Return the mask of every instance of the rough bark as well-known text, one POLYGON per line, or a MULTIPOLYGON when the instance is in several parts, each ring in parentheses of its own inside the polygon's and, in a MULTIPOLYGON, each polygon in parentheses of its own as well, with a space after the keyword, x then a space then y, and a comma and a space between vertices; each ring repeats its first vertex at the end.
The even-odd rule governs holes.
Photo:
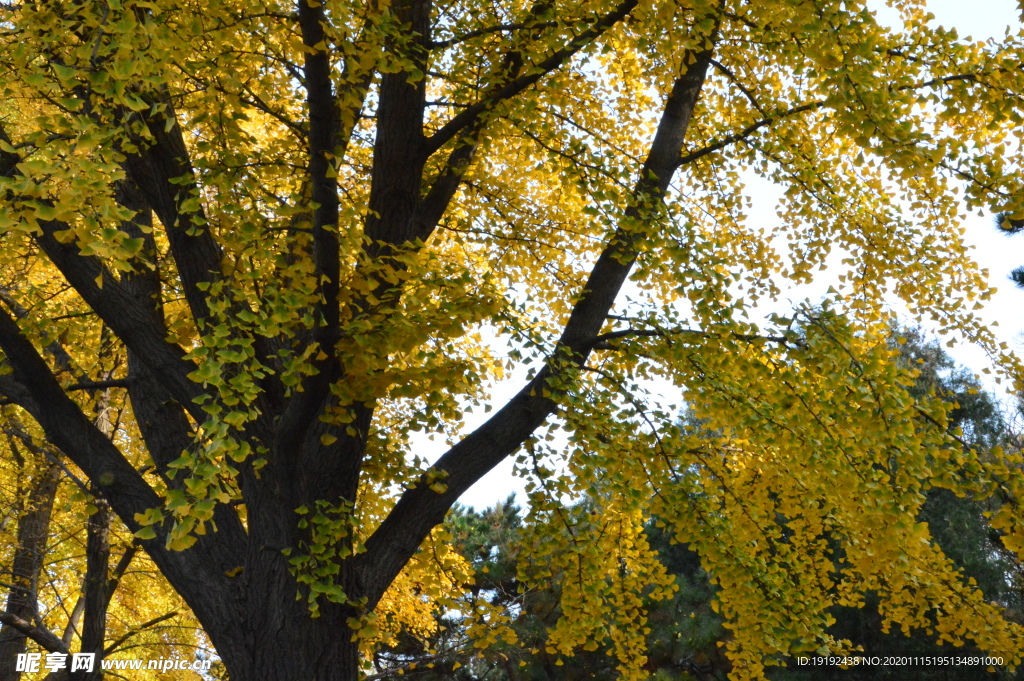
POLYGON ((83 592, 84 614, 82 627, 80 652, 95 654, 95 665, 92 671, 79 670, 71 674, 71 681, 100 681, 103 676, 100 666, 100 662, 104 656, 104 646, 106 635, 107 613, 110 593, 110 585, 108 576, 110 552, 109 534, 112 517, 108 502, 102 498, 95 498, 94 503, 97 511, 89 517, 87 529, 86 568, 83 592))
MULTIPOLYGON (((17 541, 11 575, 4 575, 10 582, 4 614, 32 623, 37 617, 37 587, 43 564, 53 505, 60 476, 60 469, 52 463, 43 467, 38 479, 33 484, 24 513, 18 518, 17 541)), ((9 624, 0 628, 0 681, 18 681, 22 673, 15 671, 15 662, 18 654, 25 652, 27 636, 9 624)))

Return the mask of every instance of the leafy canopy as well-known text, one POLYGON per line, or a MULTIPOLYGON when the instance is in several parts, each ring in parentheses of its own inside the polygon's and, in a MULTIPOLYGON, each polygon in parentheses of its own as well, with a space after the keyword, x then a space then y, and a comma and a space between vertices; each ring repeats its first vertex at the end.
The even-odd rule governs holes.
MULTIPOLYGON (((194 610, 234 676, 245 677, 262 654, 327 660, 339 626, 352 626, 364 655, 403 628, 430 627, 432 604, 456 598, 470 576, 434 529, 461 493, 509 455, 530 482, 530 512, 522 531, 533 581, 562 575, 561 612, 546 645, 561 655, 607 643, 626 678, 642 677, 646 597, 669 597, 675 586, 642 531, 652 514, 698 553, 717 586, 735 678, 755 678, 786 654, 847 649, 826 632, 833 605, 856 605, 875 590, 884 621, 1019 659, 1023 634, 961 576, 916 518, 930 487, 1001 501, 991 521, 1009 549, 1024 551, 1024 527, 1014 509, 1022 481, 1018 454, 965 452, 945 430, 949 404, 907 391, 914 381, 885 342, 885 295, 988 350, 1005 375, 1022 371, 966 306, 982 304, 990 292, 968 254, 957 222, 966 205, 1024 217, 1020 196, 1021 38, 973 44, 929 23, 920 2, 901 0, 902 30, 882 28, 861 1, 391 0, 306 2, 47 0, 0 5, 0 262, 5 300, 0 317, 1 393, 88 477, 194 610), (843 265, 827 308, 755 325, 754 306, 833 262, 843 265), (784 188, 776 216, 749 215, 743 182, 752 172, 784 188), (90 423, 103 343, 117 427, 109 436, 90 423), (652 378, 672 385, 716 438, 682 427, 650 387, 652 378), (452 448, 430 467, 418 453, 419 435, 440 436, 452 448), (235 631, 271 619, 295 635, 273 642, 235 631), (526 372, 526 387, 507 403, 493 395, 496 380, 526 372), (464 435, 467 411, 495 407, 493 418, 464 435), (565 509, 583 495, 595 501, 585 517, 565 509)), ((481 641, 501 636, 492 613, 481 612, 481 641)))

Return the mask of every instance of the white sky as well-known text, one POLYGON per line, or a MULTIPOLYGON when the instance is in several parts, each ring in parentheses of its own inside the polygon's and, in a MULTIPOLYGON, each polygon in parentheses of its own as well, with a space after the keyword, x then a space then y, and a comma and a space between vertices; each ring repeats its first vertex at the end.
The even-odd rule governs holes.
MULTIPOLYGON (((1018 353, 1024 352, 1024 291, 1017 289, 1007 278, 1010 271, 1024 264, 1024 234, 1008 237, 996 231, 991 215, 980 216, 971 213, 964 222, 967 243, 974 247, 973 256, 980 265, 988 271, 989 282, 999 290, 980 313, 986 322, 999 322, 992 329, 999 339, 1005 341, 1018 353)), ((927 4, 937 24, 956 28, 962 38, 970 36, 977 41, 1003 37, 1007 29, 1015 32, 1021 29, 1020 10, 1015 0, 929 0, 927 4)), ((461 503, 482 509, 506 498, 510 492, 516 492, 520 503, 524 502, 523 481, 512 476, 512 460, 506 460, 462 496, 461 503)), ((751 183, 748 187, 753 204, 749 217, 753 220, 776 221, 775 208, 776 193, 770 185, 751 183)), ((988 364, 984 354, 975 347, 957 346, 949 350, 956 360, 978 372, 988 364)), ((494 391, 495 406, 499 407, 502 397, 509 397, 523 385, 521 375, 494 391)), ((446 450, 442 443, 416 442, 417 454, 434 459, 446 450)), ((898 14, 887 8, 881 0, 868 1, 869 6, 878 8, 879 19, 889 24, 898 24, 898 14)), ((812 294, 802 290, 783 293, 779 300, 799 301, 812 294)), ((467 432, 484 421, 488 415, 481 413, 470 414, 467 420, 467 432)), ((812 289, 823 291, 829 286, 827 273, 819 276, 812 289)))
MULTIPOLYGON (((973 256, 982 268, 987 269, 990 284, 998 289, 993 298, 980 313, 987 322, 999 322, 990 327, 1000 340, 1007 342, 1018 354, 1024 352, 1024 291, 1016 288, 1008 278, 1009 273, 1017 267, 1024 266, 1024 234, 1009 237, 995 230, 992 215, 969 214, 963 224, 966 228, 966 242, 974 246, 973 256)), ((934 23, 955 28, 962 39, 969 37, 976 41, 1004 38, 1007 30, 1014 34, 1022 29, 1020 6, 1013 0, 927 0, 928 9, 935 17, 934 23)), ((957 361, 970 367, 977 372, 988 365, 984 355, 977 347, 957 346, 948 350, 957 361)), ((881 21, 899 24, 897 13, 887 7, 881 0, 868 1, 869 6, 879 6, 878 15, 881 21)), ((993 384, 989 384, 994 391, 998 388, 993 384)))

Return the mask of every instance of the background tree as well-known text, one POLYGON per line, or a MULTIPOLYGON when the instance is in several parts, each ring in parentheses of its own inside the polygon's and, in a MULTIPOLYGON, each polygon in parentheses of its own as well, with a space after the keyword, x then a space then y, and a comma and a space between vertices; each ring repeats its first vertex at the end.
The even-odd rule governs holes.
MULTIPOLYGON (((1011 235, 1024 230, 1024 220, 1019 220, 1013 219, 1008 213, 1001 213, 996 216, 996 223, 998 228, 1004 232, 1011 235)), ((1012 281, 1020 288, 1024 288, 1024 265, 1012 271, 1009 276, 1012 281)))
POLYGON ((5 490, 4 498, 9 500, 3 523, 6 535, 3 545, 12 549, 3 562, 6 568, 2 573, 6 595, 0 639, 0 678, 4 681, 16 681, 21 676, 15 670, 15 661, 18 654, 26 652, 27 635, 11 626, 14 618, 31 625, 38 614, 38 586, 43 564, 60 469, 55 463, 34 458, 27 461, 20 451, 19 444, 8 439, 13 459, 18 465, 13 476, 9 476, 16 488, 5 490))
MULTIPOLYGON (((4 518, 0 557, 0 581, 5 593, 0 619, 1 680, 42 679, 53 681, 101 679, 100 660, 107 658, 173 658, 194 660, 198 654, 209 656, 200 630, 188 610, 139 548, 132 536, 116 525, 102 498, 92 496, 81 480, 71 478, 68 467, 27 427, 18 430, 18 420, 8 413, 4 429, 9 455, 0 468, 0 503, 9 512, 4 518), (95 652, 96 662, 93 673, 47 670, 42 662, 37 673, 24 673, 16 669, 17 654, 26 652, 51 653, 95 652)), ((195 679, 193 671, 134 671, 133 678, 195 679)))
MULTIPOLYGON (((519 578, 530 556, 519 541, 524 515, 512 496, 483 512, 457 505, 445 520, 454 544, 474 569, 474 581, 459 606, 437 616, 437 627, 425 636, 403 635, 395 645, 377 651, 373 676, 378 678, 459 679, 466 681, 487 680, 618 679, 617 662, 602 641, 568 659, 547 649, 547 631, 555 626, 561 616, 560 578, 540 585, 519 578), (467 625, 481 600, 490 608, 500 608, 516 636, 481 648, 467 625)), ((650 629, 647 635, 647 659, 643 670, 657 678, 678 678, 686 673, 697 679, 724 679, 729 667, 717 644, 724 637, 720 618, 711 609, 712 589, 695 553, 673 542, 653 522, 646 527, 652 545, 679 587, 670 599, 648 602, 650 629)), ((577 510, 582 518, 591 513, 594 505, 584 501, 577 510)))
MULTIPOLYGON (((990 350, 1008 375, 1021 369, 963 306, 988 295, 956 228, 958 187, 969 204, 1015 213, 1018 113, 1020 45, 968 44, 928 24, 918 3, 901 2, 904 31, 888 31, 858 2, 436 1, 286 3, 51 1, 0 4, 0 260, 8 294, 0 306, 1 394, 79 469, 191 607, 235 681, 353 680, 379 644, 433 625, 432 609, 458 599, 471 575, 435 528, 463 492, 508 456, 534 481, 530 514, 523 526, 533 580, 561 578, 560 616, 545 644, 562 656, 606 644, 625 678, 642 676, 646 601, 672 597, 672 581, 643 530, 652 515, 714 569, 734 677, 751 678, 791 653, 844 648, 826 632, 829 608, 877 593, 883 618, 1000 652, 1024 649, 1023 632, 977 589, 961 583, 917 516, 929 486, 985 497, 1018 494, 1022 477, 1013 457, 966 455, 946 431, 948 405, 908 394, 909 379, 880 338, 885 290, 990 350), (744 314, 787 281, 806 282, 834 247, 849 263, 833 311, 801 314, 802 334, 787 319, 756 327, 744 314), (745 222, 741 171, 757 172, 785 187, 778 228, 745 222), (675 406, 659 405, 645 378, 671 380, 718 438, 709 440, 674 424, 675 406), (510 368, 530 375, 514 398, 500 402, 489 387, 510 368), (430 466, 416 452, 417 433, 440 435, 451 448, 430 466), (490 419, 464 435, 459 428, 470 405, 495 407, 490 419), (67 347, 74 371, 45 350, 56 339, 67 347), (115 428, 106 434, 93 420, 100 399, 115 428), (586 518, 566 513, 584 496, 595 504, 586 518), (836 564, 824 534, 845 549, 836 564), (564 429, 569 447, 548 439, 564 429), (924 615, 942 603, 937 624, 924 615)), ((992 519, 1009 550, 1024 548, 1024 526, 1008 511, 992 519)))
MULTIPOLYGON (((1010 619, 1021 622, 1023 573, 1018 557, 1003 546, 999 532, 990 527, 987 517, 998 511, 998 500, 977 500, 968 496, 960 497, 945 488, 932 488, 928 491, 917 520, 927 523, 932 536, 961 573, 961 580, 974 580, 989 600, 998 604, 1010 619)), ((972 372, 956 364, 935 338, 930 338, 919 328, 894 328, 890 342, 899 346, 899 364, 916 372, 915 382, 909 392, 919 396, 934 394, 951 405, 948 427, 966 449, 976 448, 985 457, 996 447, 1012 446, 1013 436, 1008 424, 1012 416, 997 397, 986 391, 972 372)), ((830 630, 835 637, 849 639, 868 653, 924 657, 979 654, 970 646, 957 648, 936 643, 935 636, 924 630, 904 632, 895 627, 885 631, 874 599, 869 598, 862 608, 837 607, 832 611, 836 621, 830 630)), ((873 668, 850 668, 846 670, 799 668, 791 660, 789 668, 772 676, 779 681, 822 679, 881 679, 920 680, 1019 678, 1019 673, 1001 667, 991 672, 985 667, 914 666, 873 668)))

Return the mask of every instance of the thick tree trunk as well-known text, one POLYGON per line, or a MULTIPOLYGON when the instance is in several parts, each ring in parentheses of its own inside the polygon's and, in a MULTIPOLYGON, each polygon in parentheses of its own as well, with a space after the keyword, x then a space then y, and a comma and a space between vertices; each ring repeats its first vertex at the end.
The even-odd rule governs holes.
MULTIPOLYGON (((173 580, 172 584, 189 602, 229 673, 231 681, 357 681, 359 667, 358 644, 352 641, 353 630, 347 622, 359 614, 356 608, 320 601, 318 616, 311 614, 304 587, 300 586, 291 572, 289 562, 274 538, 255 528, 247 551, 236 555, 234 564, 226 573, 228 588, 212 585, 208 574, 198 573, 191 579, 173 580)), ((361 592, 347 568, 350 564, 343 564, 337 579, 354 598, 361 592)), ((288 523, 281 522, 282 533, 288 523)))
MULTIPOLYGON (((252 661, 252 672, 237 681, 359 681, 359 663, 358 644, 350 639, 353 632, 346 626, 339 628, 323 624, 315 620, 307 619, 300 623, 294 623, 289 632, 280 636, 280 640, 273 646, 258 649, 252 661)), ((266 638, 267 633, 261 633, 260 638, 266 638)), ((234 674, 231 681, 236 681, 234 674)))
POLYGON ((354 631, 346 621, 357 614, 353 608, 323 603, 317 618, 311 615, 305 598, 296 599, 297 587, 294 578, 286 571, 262 582, 263 590, 250 589, 249 594, 260 594, 248 604, 249 619, 240 626, 213 626, 208 629, 214 638, 231 638, 231 645, 217 648, 230 674, 231 681, 358 681, 360 661, 357 642, 352 641, 354 631))

